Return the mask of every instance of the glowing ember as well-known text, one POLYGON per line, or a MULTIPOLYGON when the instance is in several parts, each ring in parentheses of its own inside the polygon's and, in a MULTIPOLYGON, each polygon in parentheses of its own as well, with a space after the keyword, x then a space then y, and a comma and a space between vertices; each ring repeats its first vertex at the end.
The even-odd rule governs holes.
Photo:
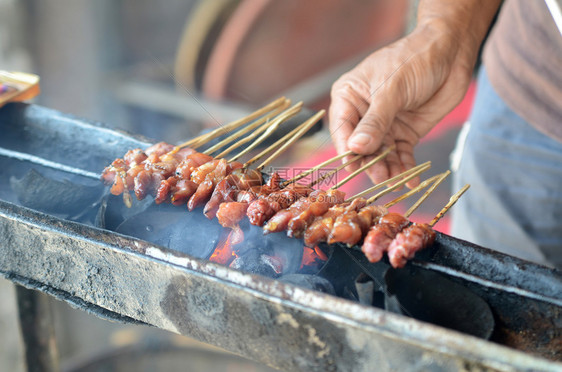
POLYGON ((317 266, 325 262, 328 258, 322 250, 317 246, 313 248, 308 247, 304 246, 303 249, 303 256, 301 265, 301 269, 307 266, 317 266))
POLYGON ((212 262, 218 263, 224 265, 229 265, 237 256, 234 250, 233 245, 238 242, 239 236, 236 230, 227 229, 223 231, 222 236, 214 251, 209 260, 212 262))

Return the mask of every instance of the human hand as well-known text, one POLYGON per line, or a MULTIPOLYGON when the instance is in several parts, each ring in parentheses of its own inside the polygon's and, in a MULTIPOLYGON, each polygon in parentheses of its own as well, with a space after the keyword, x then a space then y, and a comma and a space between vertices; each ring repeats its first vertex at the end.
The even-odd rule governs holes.
MULTIPOLYGON (((411 34, 372 54, 334 83, 331 94, 332 98, 330 109, 330 131, 339 154, 350 150, 358 154, 376 155, 392 144, 397 147, 385 159, 367 170, 368 175, 376 184, 415 166, 414 148, 422 137, 426 134, 449 112, 461 101, 469 86, 479 44, 478 38, 465 35, 467 40, 459 40, 459 34, 450 23, 440 22, 432 18, 431 22, 421 23, 411 34)), ((415 187, 420 179, 413 179, 406 186, 415 187)), ((357 169, 359 165, 353 165, 350 170, 357 169)), ((373 157, 365 157, 364 163, 373 157)))

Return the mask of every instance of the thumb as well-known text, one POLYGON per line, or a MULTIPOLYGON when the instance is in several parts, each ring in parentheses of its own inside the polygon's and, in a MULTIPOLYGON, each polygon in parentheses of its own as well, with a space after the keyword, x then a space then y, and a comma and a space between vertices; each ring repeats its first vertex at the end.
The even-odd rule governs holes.
POLYGON ((347 142, 347 147, 355 153, 368 155, 374 153, 382 144, 383 139, 389 130, 399 109, 398 97, 386 89, 375 96, 368 109, 359 122, 347 142))

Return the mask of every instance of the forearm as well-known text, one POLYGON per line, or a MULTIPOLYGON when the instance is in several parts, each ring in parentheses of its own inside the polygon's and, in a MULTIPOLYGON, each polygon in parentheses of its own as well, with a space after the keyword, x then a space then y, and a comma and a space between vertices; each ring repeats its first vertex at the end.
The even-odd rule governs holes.
POLYGON ((503 0, 421 0, 418 9, 417 24, 416 29, 428 27, 436 29, 439 32, 448 32, 455 38, 458 43, 460 52, 464 58, 475 60, 481 44, 498 9, 503 0))

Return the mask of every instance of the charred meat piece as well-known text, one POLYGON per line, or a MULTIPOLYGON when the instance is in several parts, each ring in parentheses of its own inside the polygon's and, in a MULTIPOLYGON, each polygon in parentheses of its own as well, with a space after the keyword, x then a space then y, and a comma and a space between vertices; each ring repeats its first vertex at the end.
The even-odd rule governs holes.
MULTIPOLYGON (((294 216, 299 214, 308 209, 311 202, 308 197, 302 197, 294 203, 288 208, 279 210, 272 216, 264 227, 264 234, 283 231, 286 229, 290 221, 294 216)), ((312 195, 316 193, 316 191, 310 194, 312 195)))
MULTIPOLYGON (((151 152, 143 163, 145 168, 137 174, 134 179, 134 186, 137 199, 141 200, 149 194, 153 195, 157 195, 161 182, 175 175, 177 166, 188 156, 194 153, 194 150, 186 148, 175 151, 173 146, 169 153, 159 154, 171 145, 166 144, 167 146, 162 145, 151 152)), ((133 167, 130 171, 136 171, 133 167)))
POLYGON ((292 223, 294 230, 303 228, 296 224, 301 224, 305 226, 303 230, 306 229, 305 223, 312 222, 311 216, 318 216, 326 212, 333 205, 343 201, 343 193, 336 190, 327 191, 323 190, 315 190, 307 197, 302 197, 289 207, 278 211, 267 223, 264 228, 264 234, 283 231, 287 229, 292 219, 298 217, 302 214, 301 221, 292 223))
POLYGON ((327 242, 331 235, 333 242, 345 242, 339 234, 346 233, 343 229, 346 225, 342 222, 349 220, 351 216, 354 216, 353 221, 357 224, 359 224, 360 230, 366 232, 370 224, 370 218, 365 218, 371 216, 371 211, 380 209, 377 207, 366 207, 366 199, 362 198, 357 198, 351 202, 341 203, 332 207, 323 215, 315 218, 314 222, 308 227, 305 233, 305 244, 309 246, 313 246, 321 242, 327 242), (338 220, 338 227, 334 232, 334 223, 338 220))
POLYGON ((331 207, 324 215, 317 217, 309 227, 305 230, 304 239, 305 245, 312 247, 321 242, 326 242, 332 229, 336 217, 345 212, 346 209, 349 205, 349 203, 342 203, 331 207))
POLYGON ((309 197, 311 200, 310 204, 308 208, 292 218, 289 222, 287 228, 287 236, 299 238, 303 237, 308 226, 312 224, 315 218, 324 215, 332 206, 343 203, 346 194, 338 190, 330 190, 321 192, 314 196, 309 197))
POLYGON ((207 218, 212 219, 214 218, 221 203, 231 202, 236 200, 236 198, 238 191, 237 181, 237 177, 231 174, 226 177, 218 183, 213 191, 211 196, 209 200, 206 204, 203 212, 207 218))
POLYGON ((359 209, 356 207, 366 203, 359 201, 356 206, 350 205, 345 212, 336 218, 327 241, 331 244, 338 242, 346 244, 350 247, 360 242, 368 232, 373 223, 388 212, 386 208, 374 205, 370 206, 364 206, 359 209))
POLYGON ((255 187, 259 187, 262 183, 262 177, 260 172, 254 170, 234 169, 231 173, 217 184, 211 196, 204 209, 204 214, 210 219, 214 218, 218 209, 220 204, 225 202, 240 201, 245 201, 250 202, 249 197, 255 193, 247 191, 255 187), (238 200, 238 194, 242 192, 245 197, 241 200, 238 200))
MULTIPOLYGON (((241 163, 229 163, 224 159, 216 160, 216 165, 211 172, 206 173, 204 180, 200 183, 196 190, 187 203, 188 209, 191 211, 209 200, 217 184, 221 181, 237 167, 241 167, 241 163)), ((195 180, 192 174, 192 182, 198 183, 201 174, 198 175, 195 180)))
POLYGON ((208 155, 203 154, 198 152, 194 152, 186 157, 183 161, 180 162, 176 168, 175 175, 181 178, 186 179, 190 179, 192 172, 199 167, 215 159, 208 155))
POLYGON ((173 190, 171 196, 171 203, 178 206, 181 205, 185 205, 189 199, 193 194, 197 190, 198 186, 197 184, 190 180, 184 179, 180 179, 173 190))
POLYGON ((397 213, 388 213, 380 218, 378 222, 371 227, 364 240, 362 251, 370 262, 377 262, 381 260, 383 253, 387 251, 391 243, 396 236, 409 222, 407 218, 397 213))
POLYGON ((175 150, 174 146, 163 142, 150 146, 145 152, 140 149, 129 150, 122 159, 117 159, 109 166, 104 169, 101 177, 105 184, 113 184, 110 192, 116 195, 133 190, 139 200, 144 198, 149 194, 156 195, 161 182, 171 176, 175 171, 177 166, 181 161, 194 152, 193 149, 187 148, 175 150))
MULTIPOLYGON (((214 159, 205 163, 193 170, 191 174, 190 179, 197 184, 202 184, 208 175, 214 172, 221 162, 222 161, 218 159, 214 159)), ((223 158, 223 167, 226 162, 223 158)))
POLYGON ((300 198, 305 195, 299 193, 294 190, 286 189, 270 193, 269 195, 260 194, 258 198, 250 203, 247 213, 249 220, 252 225, 261 226, 280 210, 287 208, 294 203, 300 198))
POLYGON ((245 217, 246 211, 248 207, 248 203, 235 202, 221 203, 216 214, 219 222, 222 226, 234 229, 238 228, 239 222, 245 217))
POLYGON ((408 260, 413 258, 416 252, 432 245, 436 237, 436 233, 429 225, 421 223, 414 223, 409 226, 405 227, 402 231, 398 233, 388 248, 388 257, 391 264, 394 268, 403 268, 408 260))
POLYGON ((117 159, 112 162, 110 166, 106 167, 103 171, 101 176, 101 180, 107 185, 113 184, 110 190, 111 194, 115 195, 119 195, 124 192, 125 188, 126 178, 126 174, 128 167, 123 159, 117 159))
MULTIPOLYGON (((243 202, 248 204, 246 215, 249 219, 250 223, 260 226, 274 214, 281 209, 289 207, 293 203, 301 196, 293 189, 285 189, 281 190, 279 184, 280 178, 278 174, 274 173, 265 185, 261 186, 252 186, 253 182, 246 185, 241 185, 241 187, 246 187, 251 186, 246 190, 238 191, 236 198, 236 202, 242 203, 243 202)), ((239 223, 243 216, 240 216, 239 223)), ((299 190, 303 192, 304 188, 299 190)), ((233 195, 228 196, 233 198, 233 195)))
POLYGON ((273 173, 267 183, 258 190, 256 190, 256 197, 250 204, 247 213, 250 223, 257 226, 261 226, 280 210, 287 208, 301 197, 309 194, 311 189, 307 187, 288 187, 284 189, 280 189, 280 177, 278 173, 273 173))

